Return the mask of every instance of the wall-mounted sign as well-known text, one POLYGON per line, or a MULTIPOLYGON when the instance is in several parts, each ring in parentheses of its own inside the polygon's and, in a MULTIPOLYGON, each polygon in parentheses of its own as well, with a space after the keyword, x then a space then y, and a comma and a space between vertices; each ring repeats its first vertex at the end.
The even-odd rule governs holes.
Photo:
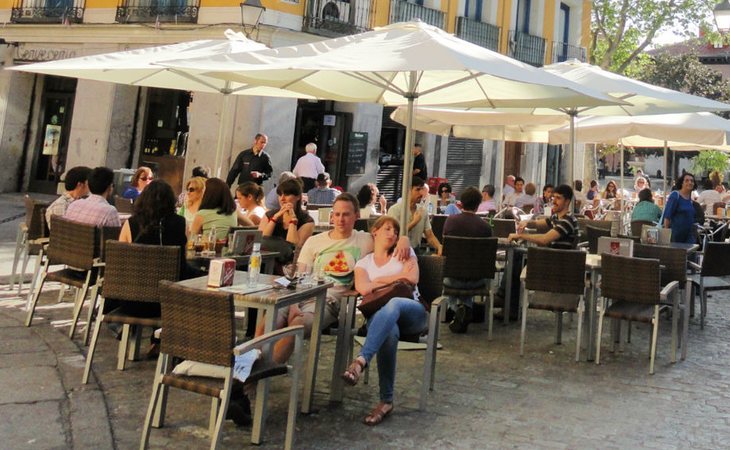
POLYGON ((323 125, 326 126, 335 126, 336 122, 336 116, 327 114, 328 115, 324 115, 323 120, 323 125))
POLYGON ((349 136, 349 141, 346 165, 346 175, 361 175, 365 173, 366 159, 367 154, 368 134, 367 132, 351 132, 349 136))

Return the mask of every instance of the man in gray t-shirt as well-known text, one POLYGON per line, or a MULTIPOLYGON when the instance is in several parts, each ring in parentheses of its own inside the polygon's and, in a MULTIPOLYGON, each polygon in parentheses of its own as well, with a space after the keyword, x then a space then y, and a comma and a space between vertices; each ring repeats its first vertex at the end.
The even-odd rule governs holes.
MULTIPOLYGON (((417 251, 420 245, 421 238, 425 237, 429 245, 435 249, 440 256, 441 253, 441 245, 431 228, 430 219, 427 212, 424 208, 419 207, 419 203, 428 195, 428 188, 426 182, 422 179, 418 177, 413 177, 411 187, 408 205, 407 224, 406 223, 407 233, 412 247, 417 251)), ((387 215, 400 221, 401 211, 406 206, 402 200, 401 202, 395 204, 388 210, 387 215)), ((400 227, 404 227, 403 223, 400 227)))

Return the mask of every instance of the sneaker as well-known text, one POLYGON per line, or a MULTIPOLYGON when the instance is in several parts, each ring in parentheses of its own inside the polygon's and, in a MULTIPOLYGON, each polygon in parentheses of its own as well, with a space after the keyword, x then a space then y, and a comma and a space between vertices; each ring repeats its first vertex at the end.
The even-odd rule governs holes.
POLYGON ((466 306, 462 304, 457 306, 454 318, 449 325, 449 329, 454 333, 462 334, 467 332, 468 325, 471 321, 472 317, 472 313, 471 308, 466 307, 466 306))

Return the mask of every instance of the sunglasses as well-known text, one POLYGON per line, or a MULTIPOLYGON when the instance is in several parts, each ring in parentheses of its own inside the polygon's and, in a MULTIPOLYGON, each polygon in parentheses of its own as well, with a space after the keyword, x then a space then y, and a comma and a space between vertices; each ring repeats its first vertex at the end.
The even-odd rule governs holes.
POLYGON ((149 180, 153 180, 153 177, 140 177, 140 180, 145 181, 149 180))
POLYGON ((190 187, 186 189, 188 193, 196 192, 197 190, 196 188, 190 187))

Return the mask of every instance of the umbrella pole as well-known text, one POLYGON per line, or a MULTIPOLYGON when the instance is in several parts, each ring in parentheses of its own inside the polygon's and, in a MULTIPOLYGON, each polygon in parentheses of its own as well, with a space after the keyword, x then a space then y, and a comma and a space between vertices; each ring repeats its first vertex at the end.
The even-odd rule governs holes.
POLYGON ((409 79, 409 93, 407 96, 407 118, 403 168, 402 191, 401 199, 402 197, 403 207, 399 219, 401 227, 401 236, 407 236, 408 230, 408 214, 410 209, 409 202, 409 195, 411 186, 413 158, 412 155, 414 102, 416 97, 415 90, 416 79, 417 75, 416 72, 411 72, 409 79))
POLYGON ((622 144, 618 144, 619 149, 621 156, 620 160, 621 162, 620 177, 621 191, 620 206, 619 223, 619 227, 621 226, 623 218, 624 208, 624 199, 625 195, 624 188, 624 148, 622 144))
POLYGON ((504 132, 502 138, 503 151, 501 157, 499 157, 498 169, 498 173, 496 174, 496 178, 498 181, 497 191, 498 195, 497 200, 496 198, 497 211, 500 211, 503 205, 502 205, 504 198, 504 192, 503 192, 505 183, 504 176, 504 172, 506 153, 506 142, 504 138, 504 132))
MULTIPOLYGON (((570 120, 570 148, 567 156, 568 164, 567 171, 568 179, 567 184, 573 188, 574 188, 574 162, 576 143, 576 137, 575 122, 577 113, 574 109, 568 112, 570 120)), ((575 194, 572 200, 571 199, 570 211, 574 211, 576 203, 575 194)))
POLYGON ((227 123, 231 97, 231 94, 224 94, 222 108, 220 116, 216 146, 214 165, 214 172, 216 177, 220 178, 222 175, 222 165, 224 141, 224 137, 227 123))
POLYGON ((661 191, 667 193, 667 173, 669 165, 669 150, 667 147, 667 141, 664 141, 664 187, 661 191))

